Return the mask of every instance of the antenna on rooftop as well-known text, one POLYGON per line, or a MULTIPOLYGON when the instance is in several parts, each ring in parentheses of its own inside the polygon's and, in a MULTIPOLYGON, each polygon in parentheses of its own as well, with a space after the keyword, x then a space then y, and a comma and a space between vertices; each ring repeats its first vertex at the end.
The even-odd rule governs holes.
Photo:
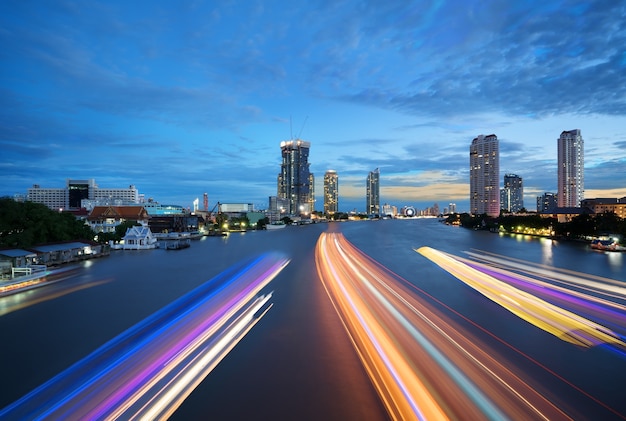
POLYGON ((290 139, 293 139, 292 124, 292 118, 290 114, 290 139))
POLYGON ((308 115, 307 115, 304 121, 301 129, 298 135, 298 139, 300 139, 300 137, 305 125, 308 118, 308 115))

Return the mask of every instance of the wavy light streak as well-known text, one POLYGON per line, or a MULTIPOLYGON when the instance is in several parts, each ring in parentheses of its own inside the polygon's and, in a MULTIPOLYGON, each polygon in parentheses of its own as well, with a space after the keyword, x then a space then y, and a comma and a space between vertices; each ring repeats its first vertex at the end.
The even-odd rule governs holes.
MULTIPOLYGON (((466 284, 517 316, 539 328, 565 341, 581 346, 588 347, 601 344, 608 344, 626 350, 626 344, 619 334, 602 325, 566 309, 553 304, 491 275, 496 274, 493 269, 477 263, 468 264, 449 254, 427 247, 421 247, 416 251, 456 277, 466 284)), ((516 275, 510 272, 506 275, 512 278, 516 275)))
POLYGON ((316 263, 319 276, 373 384, 392 418, 397 419, 560 419, 567 418, 566 414, 510 369, 502 359, 476 338, 470 335, 416 294, 417 289, 358 250, 339 233, 324 233, 319 238, 316 249, 316 263))
POLYGON ((85 358, 1 411, 0 418, 19 419, 151 419, 168 417, 224 357, 266 313, 271 294, 257 296, 290 261, 278 254, 265 254, 255 259, 231 268, 160 310, 104 345, 85 358))

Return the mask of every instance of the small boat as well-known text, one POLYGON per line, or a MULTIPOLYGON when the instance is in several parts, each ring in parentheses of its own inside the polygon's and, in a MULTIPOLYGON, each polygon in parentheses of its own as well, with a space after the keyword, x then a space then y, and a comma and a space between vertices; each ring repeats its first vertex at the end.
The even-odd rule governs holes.
POLYGON ((276 222, 272 222, 271 224, 267 224, 266 227, 267 230, 272 230, 281 229, 286 227, 286 224, 282 221, 278 221, 276 222))
POLYGON ((605 240, 599 239, 595 239, 590 243, 590 247, 597 250, 610 251, 626 251, 626 247, 619 244, 616 240, 612 239, 605 240))

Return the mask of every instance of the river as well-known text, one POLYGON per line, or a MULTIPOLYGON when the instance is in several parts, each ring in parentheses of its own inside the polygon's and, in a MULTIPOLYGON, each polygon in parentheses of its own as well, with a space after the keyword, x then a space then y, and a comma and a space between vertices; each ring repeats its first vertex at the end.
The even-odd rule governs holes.
MULTIPOLYGON (((447 226, 433 219, 411 219, 314 224, 269 231, 232 233, 226 237, 207 237, 193 242, 190 248, 179 250, 114 251, 109 257, 82 262, 65 281, 0 299, 0 408, 5 407, 169 303, 246 258, 268 251, 283 253, 291 261, 268 286, 273 292, 273 307, 180 406, 170 419, 190 420, 211 419, 227 420, 250 419, 349 420, 388 419, 387 412, 366 372, 317 272, 315 247, 322 233, 339 233, 354 246, 416 289, 417 293, 471 338, 486 343, 501 364, 525 377, 567 416, 577 419, 626 419, 626 402, 623 398, 626 375, 626 353, 604 346, 577 346, 529 323, 459 279, 416 250, 426 246, 459 258, 499 259, 514 265, 554 271, 574 279, 589 279, 600 284, 612 279, 617 289, 611 299, 623 307, 626 301, 622 291, 626 284, 626 253, 594 252, 584 244, 521 236, 508 236, 447 226)), ((621 307, 613 311, 613 328, 623 339, 626 316, 621 307)), ((585 285, 573 288, 585 292, 585 285)))

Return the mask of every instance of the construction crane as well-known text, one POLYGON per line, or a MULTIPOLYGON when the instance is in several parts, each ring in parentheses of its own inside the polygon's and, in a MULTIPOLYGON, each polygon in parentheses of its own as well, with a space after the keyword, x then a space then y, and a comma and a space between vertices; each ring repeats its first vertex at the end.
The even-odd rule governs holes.
POLYGON ((207 217, 212 220, 212 216, 216 208, 218 209, 217 215, 221 214, 221 206, 220 202, 216 202, 216 203, 212 209, 212 210, 208 212, 207 217))

